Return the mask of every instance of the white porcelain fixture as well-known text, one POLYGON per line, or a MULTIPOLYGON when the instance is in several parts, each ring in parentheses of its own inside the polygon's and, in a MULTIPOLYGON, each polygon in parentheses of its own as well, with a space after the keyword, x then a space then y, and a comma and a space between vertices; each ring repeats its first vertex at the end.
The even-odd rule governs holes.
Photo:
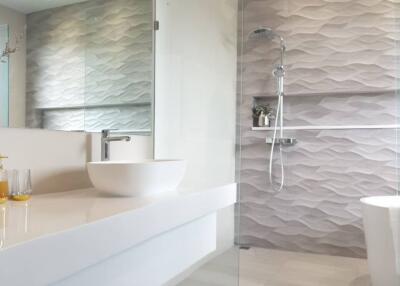
POLYGON ((25 203, 11 201, 0 206, 0 286, 41 286, 45 285, 60 286, 79 286, 84 285, 107 286, 131 286, 133 280, 137 286, 164 285, 169 281, 226 243, 227 248, 233 247, 233 211, 222 221, 217 216, 217 212, 230 208, 235 204, 237 191, 236 184, 229 184, 221 187, 177 190, 176 193, 166 193, 155 196, 137 197, 107 197, 91 189, 87 189, 33 196, 31 200, 25 203))
POLYGON ((364 225, 367 243, 368 256, 368 260, 373 286, 400 286, 400 196, 380 196, 361 199, 363 206, 364 225))
POLYGON ((174 190, 175 190, 182 180, 186 169, 186 162, 183 160, 155 160, 153 161, 136 162, 120 161, 98 162, 92 162, 87 164, 90 179, 94 186, 99 191, 113 195, 134 197, 174 190))

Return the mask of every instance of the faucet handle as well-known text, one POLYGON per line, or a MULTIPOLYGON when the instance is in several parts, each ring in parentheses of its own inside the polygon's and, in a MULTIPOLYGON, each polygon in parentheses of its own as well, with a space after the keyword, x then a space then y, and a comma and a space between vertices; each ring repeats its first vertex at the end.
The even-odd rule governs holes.
POLYGON ((109 136, 111 131, 119 130, 114 128, 112 129, 105 129, 101 130, 102 137, 107 137, 109 136))

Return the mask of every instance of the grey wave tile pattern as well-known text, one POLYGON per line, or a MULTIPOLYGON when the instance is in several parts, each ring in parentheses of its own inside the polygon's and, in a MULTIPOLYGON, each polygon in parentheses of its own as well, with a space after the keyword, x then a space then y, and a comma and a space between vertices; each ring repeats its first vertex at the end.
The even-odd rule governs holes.
MULTIPOLYGON (((320 93, 330 90, 343 91, 355 91, 388 90, 396 88, 396 81, 399 77, 397 59, 400 55, 398 44, 400 40, 400 28, 398 24, 400 17, 400 6, 397 0, 347 0, 341 1, 319 0, 308 0, 304 1, 288 0, 281 1, 269 0, 244 0, 244 23, 243 32, 245 36, 254 28, 260 26, 269 26, 284 37, 287 45, 286 62, 288 70, 286 80, 286 94, 320 93)), ((274 62, 278 57, 278 44, 274 43, 250 40, 245 42, 243 62, 244 66, 244 87, 247 94, 258 96, 273 93, 274 81, 271 74, 274 62)))
POLYGON ((119 129, 135 131, 150 131, 152 126, 151 125, 152 123, 149 114, 151 114, 151 108, 150 104, 145 106, 137 106, 133 108, 129 106, 109 108, 99 108, 89 109, 85 111, 85 126, 86 130, 115 129, 119 129))
MULTIPOLYGON (((252 123, 251 109, 256 95, 259 102, 276 104, 276 98, 267 97, 275 93, 275 82, 270 75, 278 57, 277 43, 244 40, 239 45, 239 51, 243 43, 242 57, 238 64, 238 86, 244 89, 239 95, 238 110, 241 152, 239 160, 240 194, 239 232, 237 240, 241 244, 295 251, 364 258, 366 254, 359 200, 363 196, 393 194, 397 191, 396 133, 394 129, 309 130, 287 131, 287 135, 292 135, 300 141, 296 146, 284 148, 284 163, 286 167, 286 183, 284 191, 278 194, 272 191, 267 178, 269 147, 263 142, 272 133, 251 131, 252 123)), ((400 39, 400 26, 396 25, 400 20, 399 2, 387 0, 343 0, 339 1, 321 0, 292 1, 254 0, 243 0, 244 24, 239 26, 239 35, 247 35, 255 27, 264 25, 272 28, 282 34, 287 42, 287 75, 285 83, 284 114, 286 126, 365 125, 394 125, 399 123, 399 114, 397 106, 396 82, 400 74, 398 65, 399 51, 396 47, 400 39)), ((278 180, 277 171, 273 177, 278 180)))
POLYGON ((127 129, 122 130, 141 131, 151 131, 151 119, 147 116, 151 111, 151 106, 137 106, 133 109, 129 106, 124 107, 113 107, 101 108, 101 107, 84 110, 50 110, 42 114, 42 120, 43 128, 53 130, 79 130, 96 131, 102 129, 122 129, 121 126, 127 129))
MULTIPOLYGON (((266 133, 256 132, 242 141, 241 197, 240 240, 241 244, 295 251, 365 258, 366 254, 362 222, 360 198, 367 196, 393 194, 397 187, 397 177, 395 161, 396 153, 396 134, 394 130, 381 130, 350 130, 294 131, 287 133, 299 139, 297 146, 284 148, 284 161, 286 173, 286 182, 283 191, 279 193, 272 191, 267 178, 268 147, 263 143, 266 133)), ((280 180, 276 172, 273 180, 280 180)), ((277 166, 278 160, 273 163, 277 166)))
MULTIPOLYGON (((324 94, 314 95, 313 96, 305 95, 285 96, 284 101, 284 122, 286 126, 323 126, 336 125, 340 126, 363 125, 392 125, 399 121, 398 109, 396 104, 396 94, 394 91, 386 92, 383 91, 379 92, 370 92, 366 94, 358 93, 347 93, 337 94, 328 92, 324 94)), ((277 98, 267 97, 257 99, 257 103, 267 103, 275 107, 277 103, 277 98)))
MULTIPOLYGON (((86 2, 43 11, 28 15, 27 20, 28 31, 27 95, 28 106, 27 113, 27 126, 34 127, 53 126, 48 120, 61 121, 53 123, 62 129, 77 129, 83 126, 79 123, 80 113, 69 109, 65 112, 51 112, 51 115, 45 115, 47 121, 43 122, 42 113, 35 109, 60 107, 94 105, 115 105, 106 113, 97 117, 113 121, 108 124, 123 129, 139 129, 151 121, 151 112, 147 114, 131 105, 132 119, 127 120, 126 105, 120 110, 114 106, 118 104, 146 103, 150 106, 152 99, 152 52, 152 2, 144 0, 94 0, 86 2), (62 127, 62 120, 67 113, 74 117, 62 127), (133 118, 137 119, 138 114, 145 117, 134 123, 133 118), (71 126, 71 122, 77 122, 76 126, 71 126), (111 110, 115 116, 110 115, 111 110)), ((93 121, 89 121, 84 127, 89 130, 94 126, 93 121)), ((89 109, 91 114, 88 118, 93 118, 93 109, 89 109)), ((97 109, 98 113, 107 109, 97 109)))
POLYGON ((93 104, 136 102, 151 102, 152 93, 152 6, 151 1, 139 0, 118 0, 116 1, 108 1, 101 5, 90 8, 86 11, 89 21, 86 48, 86 103, 93 104))
POLYGON ((52 130, 58 130, 79 131, 85 129, 85 112, 82 108, 81 110, 50 110, 44 113, 40 113, 41 123, 40 121, 41 126, 45 129, 52 130))

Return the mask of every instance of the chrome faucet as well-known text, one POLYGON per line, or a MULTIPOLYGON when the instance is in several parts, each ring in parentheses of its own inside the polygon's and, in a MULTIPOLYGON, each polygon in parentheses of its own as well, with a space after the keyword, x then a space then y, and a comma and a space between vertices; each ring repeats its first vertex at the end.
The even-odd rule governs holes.
POLYGON ((106 129, 101 131, 101 161, 109 161, 110 159, 110 142, 121 141, 127 141, 127 142, 131 141, 131 137, 129 136, 110 136, 111 129, 106 129))

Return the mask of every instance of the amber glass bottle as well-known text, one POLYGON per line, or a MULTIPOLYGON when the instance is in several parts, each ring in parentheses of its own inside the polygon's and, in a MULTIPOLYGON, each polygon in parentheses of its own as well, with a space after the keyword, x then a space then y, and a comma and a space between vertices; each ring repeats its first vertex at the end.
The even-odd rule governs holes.
POLYGON ((4 169, 2 159, 7 158, 7 157, 0 155, 0 204, 6 202, 8 198, 9 193, 9 189, 7 171, 4 169))

